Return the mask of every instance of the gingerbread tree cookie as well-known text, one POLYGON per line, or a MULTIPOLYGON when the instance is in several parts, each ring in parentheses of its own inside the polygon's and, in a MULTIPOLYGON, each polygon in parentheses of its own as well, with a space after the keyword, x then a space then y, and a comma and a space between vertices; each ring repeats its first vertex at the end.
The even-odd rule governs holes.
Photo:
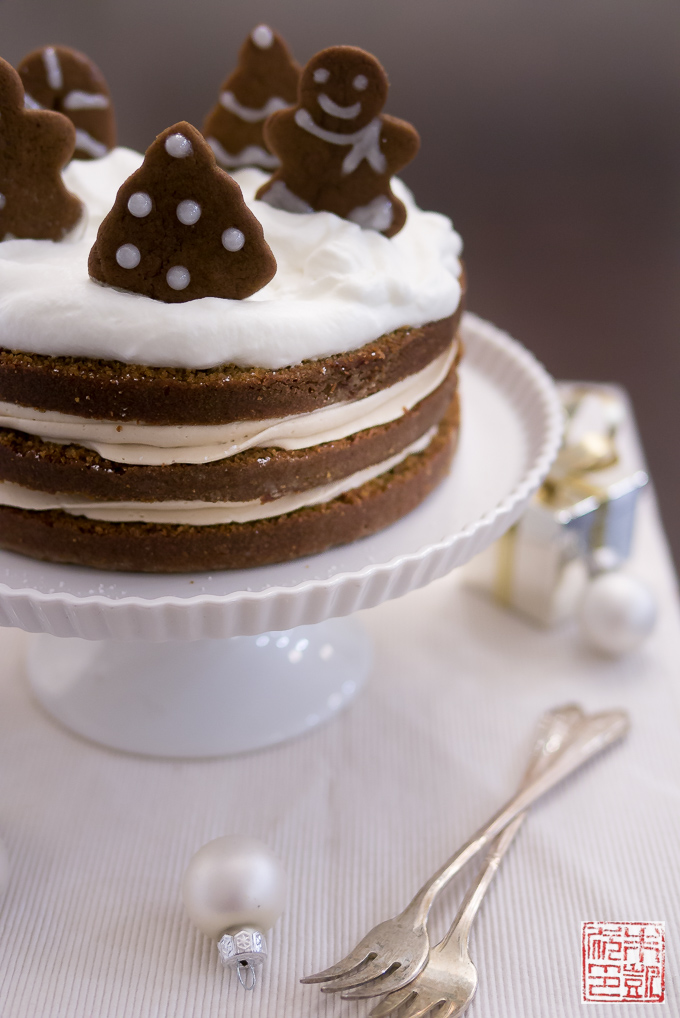
POLYGON ((264 122, 271 113, 295 105, 301 68, 294 60, 284 40, 267 25, 261 24, 252 31, 240 49, 237 68, 223 83, 218 103, 206 117, 203 133, 211 146, 220 165, 229 168, 248 165, 270 170, 279 165, 279 160, 267 147, 263 134, 264 122))
POLYGON ((402 228, 406 219, 406 209, 390 189, 390 178, 414 157, 419 147, 419 135, 409 123, 381 113, 388 91, 387 75, 375 57, 356 47, 336 46, 322 51, 312 58, 303 71, 297 108, 272 113, 265 125, 265 139, 282 164, 256 196, 276 207, 293 212, 329 211, 354 222, 366 229, 376 229, 390 238, 402 228))
POLYGON ((276 272, 276 261, 263 236, 262 226, 246 206, 237 183, 216 165, 214 154, 197 129, 182 121, 159 135, 147 151, 143 164, 119 189, 114 206, 102 223, 89 258, 89 276, 100 282, 169 303, 183 302, 205 297, 242 299, 262 288, 276 272))
POLYGON ((26 55, 17 67, 26 91, 26 104, 29 108, 53 110, 65 114, 76 127, 76 144, 74 158, 85 159, 100 158, 116 145, 115 119, 109 89, 104 77, 95 64, 85 55, 66 46, 47 46, 26 55))
POLYGON ((83 207, 78 198, 65 188, 60 172, 72 156, 75 142, 75 131, 70 121, 59 113, 27 110, 24 105, 24 92, 20 77, 10 64, 0 58, 0 239, 41 239, 60 241, 77 225, 83 214, 83 207))

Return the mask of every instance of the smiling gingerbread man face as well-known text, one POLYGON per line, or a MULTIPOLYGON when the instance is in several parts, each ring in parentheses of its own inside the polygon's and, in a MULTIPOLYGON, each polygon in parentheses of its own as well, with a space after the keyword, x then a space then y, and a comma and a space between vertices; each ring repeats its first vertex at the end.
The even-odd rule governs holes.
POLYGON ((315 56, 305 67, 300 86, 300 106, 306 109, 320 127, 340 133, 353 133, 370 123, 380 112, 387 98, 388 84, 386 74, 377 60, 365 51, 349 46, 330 47, 315 56))

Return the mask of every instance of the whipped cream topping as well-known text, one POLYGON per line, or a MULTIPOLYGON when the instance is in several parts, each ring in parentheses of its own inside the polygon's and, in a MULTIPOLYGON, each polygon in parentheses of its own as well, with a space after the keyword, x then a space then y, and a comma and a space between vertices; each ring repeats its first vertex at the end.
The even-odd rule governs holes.
POLYGON ((297 215, 255 200, 253 195, 268 175, 251 167, 233 172, 248 205, 260 222, 279 265, 276 275, 261 291, 242 301, 207 298, 174 305, 99 285, 88 278, 87 259, 99 225, 112 206, 119 185, 142 164, 141 154, 119 147, 97 161, 73 161, 64 172, 65 183, 86 205, 89 219, 83 237, 68 244, 29 240, 11 240, 0 243, 0 343, 7 348, 46 355, 99 358, 146 365, 203 369, 225 364, 275 369, 355 349, 401 326, 417 326, 452 315, 460 303, 461 241, 447 217, 418 209, 410 192, 397 178, 391 184, 408 211, 406 226, 392 239, 326 212, 297 215))
POLYGON ((34 511, 61 510, 73 515, 108 522, 144 522, 160 524, 209 525, 246 522, 278 516, 304 507, 327 502, 391 470, 411 454, 423 451, 429 445, 437 430, 435 425, 425 435, 393 457, 332 483, 285 496, 263 503, 258 500, 242 502, 167 501, 150 503, 136 502, 104 502, 62 494, 54 495, 30 489, 11 482, 0 482, 0 504, 34 511))
POLYGON ((308 413, 279 418, 211 426, 157 426, 91 419, 0 402, 0 427, 9 428, 62 444, 77 444, 96 452, 105 459, 124 464, 163 465, 178 463, 205 463, 229 457, 253 447, 276 447, 286 449, 299 449, 344 438, 361 430, 385 424, 397 419, 432 392, 444 381, 455 358, 457 341, 451 347, 419 372, 385 389, 359 400, 335 404, 308 413))

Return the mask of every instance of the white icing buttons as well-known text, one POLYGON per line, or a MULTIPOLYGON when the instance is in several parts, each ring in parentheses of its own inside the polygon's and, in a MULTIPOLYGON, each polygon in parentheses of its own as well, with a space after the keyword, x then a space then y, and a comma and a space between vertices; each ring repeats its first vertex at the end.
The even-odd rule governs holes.
POLYGON ((176 133, 167 137, 165 143, 165 148, 169 155, 175 158, 184 158, 190 156, 193 152, 193 147, 189 139, 180 133, 176 133))
POLYGON ((189 285, 191 277, 188 269, 180 264, 169 269, 166 275, 166 280, 169 286, 175 290, 183 290, 189 285))
POLYGON ((177 217, 180 222, 185 225, 193 225, 199 220, 202 210, 200 204, 193 200, 188 199, 178 203, 176 211, 177 217))
POLYGON ((253 29, 251 36, 254 44, 261 49, 266 49, 270 48, 274 40, 274 34, 271 28, 264 24, 260 24, 253 29))
POLYGON ((119 247, 116 252, 116 261, 122 268, 129 269, 136 268, 139 264, 141 257, 139 249, 135 245, 127 243, 119 247))
POLYGON ((313 74, 313 78, 316 83, 322 84, 328 81, 330 76, 330 72, 324 68, 317 68, 313 74))
POLYGON ((6 204, 6 199, 4 195, 5 194, 0 193, 0 210, 4 209, 4 208, 6 204))
POLYGON ((363 91, 367 88, 368 84, 368 79, 365 75, 359 74, 354 78, 352 83, 355 90, 359 91, 363 91))
POLYGON ((139 218, 143 218, 149 214, 152 208, 152 200, 149 194, 145 192, 136 192, 130 196, 127 205, 128 209, 132 215, 139 218))
POLYGON ((225 249, 231 252, 235 252, 241 250, 245 243, 245 237, 242 231, 233 227, 225 230, 222 235, 222 243, 225 249))

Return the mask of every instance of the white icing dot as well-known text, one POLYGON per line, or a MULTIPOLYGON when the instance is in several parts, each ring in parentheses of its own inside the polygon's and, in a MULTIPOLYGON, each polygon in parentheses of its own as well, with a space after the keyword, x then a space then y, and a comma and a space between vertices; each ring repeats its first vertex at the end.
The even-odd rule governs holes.
POLYGON ((128 209, 133 216, 140 218, 147 216, 150 212, 152 208, 152 200, 149 194, 145 192, 135 192, 130 197, 127 204, 128 209))
POLYGON ((177 133, 167 137, 165 141, 165 148, 169 155, 175 158, 185 158, 193 153, 193 147, 189 139, 181 133, 177 133))
POLYGON ((169 286, 175 290, 183 290, 189 285, 191 277, 189 271, 185 266, 177 265, 169 269, 166 275, 166 280, 169 286))
POLYGON ((222 235, 222 243, 225 249, 231 252, 235 252, 241 250, 245 243, 245 237, 242 231, 233 227, 225 230, 222 235))
POLYGON ((123 268, 128 269, 132 269, 138 266, 141 258, 139 249, 135 245, 127 243, 119 247, 116 252, 116 262, 123 268))
POLYGON ((259 49, 268 49, 272 44, 274 40, 274 34, 271 28, 264 24, 260 24, 253 29, 251 36, 253 42, 259 49))
POLYGON ((0 210, 4 209, 4 208, 6 204, 6 199, 4 195, 5 194, 0 193, 0 210))
POLYGON ((362 74, 358 74, 353 80, 353 86, 355 90, 359 91, 363 91, 367 88, 368 84, 368 78, 362 74))
POLYGON ((317 68, 313 74, 313 78, 315 82, 322 84, 328 81, 330 76, 330 72, 324 68, 317 68))
POLYGON ((200 204, 193 200, 188 199, 178 203, 176 211, 177 217, 180 222, 185 225, 192 225, 198 221, 202 212, 200 204))

